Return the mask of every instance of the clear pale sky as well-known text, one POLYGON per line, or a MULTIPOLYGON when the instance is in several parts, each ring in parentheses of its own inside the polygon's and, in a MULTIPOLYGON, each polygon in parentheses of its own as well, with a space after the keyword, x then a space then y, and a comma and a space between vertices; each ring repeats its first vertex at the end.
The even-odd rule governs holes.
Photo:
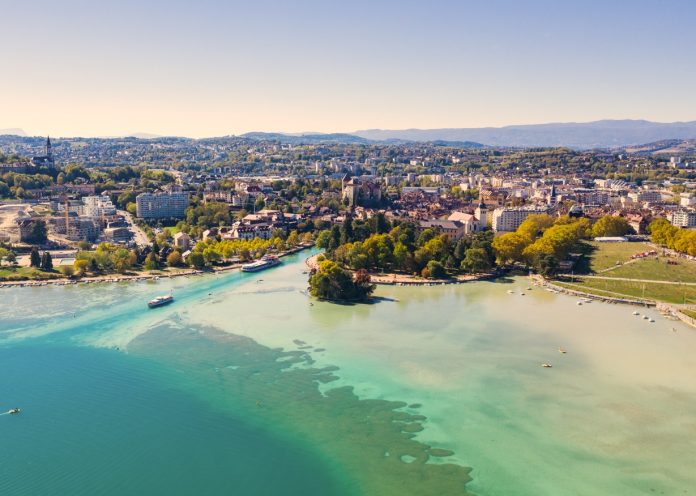
POLYGON ((298 0, 98 1, 0 0, 0 128, 23 128, 27 133, 57 136, 102 136, 144 132, 195 137, 237 134, 249 131, 351 131, 368 128, 404 128, 473 127, 546 122, 587 121, 605 118, 641 118, 659 121, 696 120, 696 4, 693 0, 637 1, 601 0, 546 1, 464 0, 298 0))

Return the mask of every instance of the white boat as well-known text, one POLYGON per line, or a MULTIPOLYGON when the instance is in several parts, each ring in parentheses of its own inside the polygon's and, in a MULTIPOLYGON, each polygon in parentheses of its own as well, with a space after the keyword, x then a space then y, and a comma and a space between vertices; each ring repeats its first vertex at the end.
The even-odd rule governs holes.
POLYGON ((637 316, 641 315, 640 314, 638 311, 634 311, 632 314, 632 315, 637 316))
POLYGON ((163 296, 159 296, 148 302, 148 307, 150 308, 154 308, 172 303, 174 300, 173 296, 171 294, 169 295, 163 296))
POLYGON ((544 368, 550 368, 553 366, 550 364, 545 362, 540 365, 544 368))
POLYGON ((276 266, 282 263, 278 257, 269 255, 264 257, 260 260, 249 264, 242 265, 241 270, 244 272, 255 272, 263 270, 272 267, 276 266))

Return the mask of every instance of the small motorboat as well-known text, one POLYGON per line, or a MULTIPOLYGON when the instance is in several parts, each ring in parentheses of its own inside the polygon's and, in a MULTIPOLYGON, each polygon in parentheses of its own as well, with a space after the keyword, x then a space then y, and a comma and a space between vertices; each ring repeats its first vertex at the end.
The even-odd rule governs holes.
POLYGON ((650 319, 648 320, 650 323, 654 323, 656 321, 652 318, 648 318, 650 319))
POLYGON ((634 311, 632 314, 632 315, 637 316, 641 315, 640 314, 638 311, 634 311))
POLYGON ((526 294, 523 292, 521 292, 520 295, 523 296, 526 294))
POLYGON ((558 351, 562 354, 566 354, 567 352, 563 347, 559 347, 558 351))
POLYGON ((10 409, 7 413, 12 414, 17 414, 21 412, 21 409, 17 408, 12 408, 14 409, 10 409))
POLYGON ((583 305, 583 302, 582 301, 578 301, 577 304, 579 306, 583 305))
POLYGON ((544 368, 550 368, 553 366, 550 364, 545 362, 540 365, 544 368))
POLYGON ((514 291, 510 290, 508 290, 507 293, 510 294, 514 294, 514 291))
POLYGON ((649 318, 647 315, 643 315, 643 320, 648 320, 649 318))

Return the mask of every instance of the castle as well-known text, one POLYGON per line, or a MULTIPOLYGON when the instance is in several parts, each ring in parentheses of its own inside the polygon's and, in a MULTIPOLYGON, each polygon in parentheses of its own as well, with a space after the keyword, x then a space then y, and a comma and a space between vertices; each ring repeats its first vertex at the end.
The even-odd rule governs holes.
POLYGON ((373 181, 371 176, 353 177, 347 173, 342 180, 342 200, 346 202, 348 206, 353 207, 357 205, 373 205, 378 204, 381 200, 381 188, 379 183, 373 181))

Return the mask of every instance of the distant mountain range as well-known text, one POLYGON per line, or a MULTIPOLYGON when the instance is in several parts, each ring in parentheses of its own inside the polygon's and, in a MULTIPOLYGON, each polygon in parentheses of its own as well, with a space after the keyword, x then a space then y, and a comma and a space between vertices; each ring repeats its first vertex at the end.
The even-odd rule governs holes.
POLYGON ((0 135, 13 135, 17 136, 26 137, 27 135, 23 129, 17 128, 8 128, 6 129, 0 129, 0 135))
POLYGON ((314 144, 321 143, 352 144, 370 144, 372 140, 349 134, 341 133, 318 133, 296 134, 261 132, 252 132, 241 135, 241 137, 250 139, 263 140, 272 140, 279 141, 283 143, 310 143, 314 144))
MULTIPOLYGON (((487 146, 496 147, 567 147, 579 149, 623 149, 645 144, 656 149, 646 153, 656 153, 662 142, 673 140, 696 140, 696 121, 667 123, 661 123, 642 120, 602 120, 586 123, 554 123, 530 125, 518 125, 501 127, 386 130, 378 129, 361 130, 350 133, 304 133, 252 132, 241 135, 244 139, 271 140, 293 144, 356 144, 428 142, 435 145, 471 148, 487 146)), ((10 135, 27 136, 23 129, 0 129, 0 135, 10 135)), ((158 135, 145 133, 135 133, 128 136, 144 139, 164 139, 158 135)), ((665 151, 670 146, 664 146, 665 151)))
POLYGON ((696 121, 687 122, 661 123, 639 120, 602 120, 585 123, 555 123, 531 125, 518 125, 495 128, 459 128, 388 130, 374 129, 357 131, 351 134, 371 140, 389 140, 426 141, 442 140, 447 141, 472 141, 491 146, 533 147, 538 146, 550 147, 561 146, 584 149, 601 148, 615 148, 670 139, 687 139, 696 138, 696 121))

